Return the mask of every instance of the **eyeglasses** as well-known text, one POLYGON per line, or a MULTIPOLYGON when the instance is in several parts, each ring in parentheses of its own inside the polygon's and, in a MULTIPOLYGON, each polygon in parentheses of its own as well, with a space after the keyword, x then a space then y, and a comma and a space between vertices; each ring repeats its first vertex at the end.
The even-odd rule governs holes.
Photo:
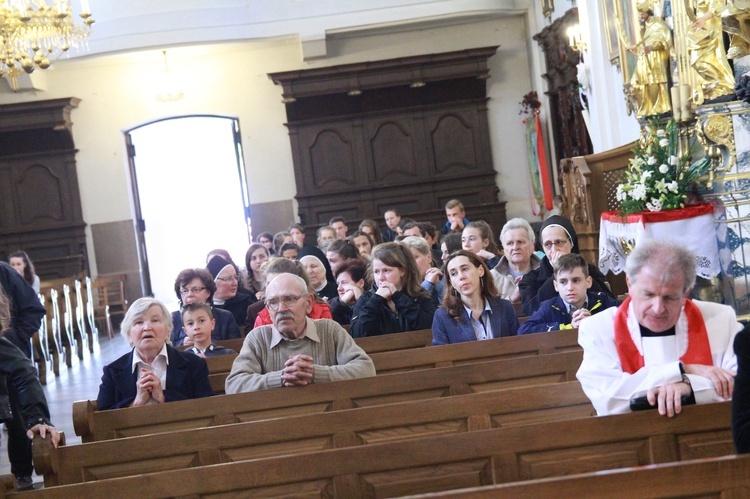
POLYGON ((553 244, 556 248, 560 248, 570 242, 568 239, 564 240, 546 241, 543 243, 543 247, 548 250, 552 248, 553 244))
POLYGON ((181 288, 180 290, 180 294, 185 295, 189 294, 190 293, 196 294, 206 289, 206 287, 195 287, 191 288, 181 288))
POLYGON ((220 278, 218 277, 214 280, 225 282, 239 281, 237 276, 231 276, 229 277, 224 277, 220 278))
POLYGON ((267 299, 265 302, 266 307, 270 310, 277 311, 282 304, 288 308, 294 305, 304 295, 281 295, 283 296, 267 299))

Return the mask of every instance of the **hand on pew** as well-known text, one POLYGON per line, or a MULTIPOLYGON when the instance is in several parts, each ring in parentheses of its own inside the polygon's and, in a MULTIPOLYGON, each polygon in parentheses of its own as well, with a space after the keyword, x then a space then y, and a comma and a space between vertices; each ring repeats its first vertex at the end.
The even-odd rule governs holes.
POLYGON ((51 443, 55 448, 58 447, 61 438, 60 434, 55 427, 43 423, 39 423, 30 428, 27 432, 28 438, 33 440, 35 435, 39 435, 43 439, 45 439, 47 434, 49 434, 51 443))
POLYGON ((290 386, 304 386, 314 382, 314 373, 313 358, 307 355, 300 354, 291 357, 286 361, 281 378, 283 387, 290 386))
POLYGON ((683 364, 683 368, 686 374, 695 374, 706 378, 712 381, 718 394, 726 400, 730 399, 732 395, 734 386, 734 377, 737 372, 714 366, 709 366, 698 364, 683 364))
POLYGON ((671 383, 658 387, 649 389, 647 393, 648 402, 653 406, 658 404, 658 411, 660 415, 666 415, 671 418, 682 411, 682 397, 690 397, 692 390, 691 386, 687 383, 680 381, 681 382, 671 383))

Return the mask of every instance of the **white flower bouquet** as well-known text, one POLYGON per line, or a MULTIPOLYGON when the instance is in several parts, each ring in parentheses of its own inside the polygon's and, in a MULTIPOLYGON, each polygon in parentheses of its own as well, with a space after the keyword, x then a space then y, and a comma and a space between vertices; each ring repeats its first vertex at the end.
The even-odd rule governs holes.
POLYGON ((709 170, 710 164, 709 158, 705 157, 692 164, 689 163, 689 155, 678 156, 678 128, 673 118, 664 126, 654 121, 644 127, 637 145, 633 150, 635 157, 630 160, 626 175, 626 181, 618 186, 616 196, 621 203, 620 212, 625 215, 645 211, 656 211, 683 208, 689 191, 695 182, 709 170))

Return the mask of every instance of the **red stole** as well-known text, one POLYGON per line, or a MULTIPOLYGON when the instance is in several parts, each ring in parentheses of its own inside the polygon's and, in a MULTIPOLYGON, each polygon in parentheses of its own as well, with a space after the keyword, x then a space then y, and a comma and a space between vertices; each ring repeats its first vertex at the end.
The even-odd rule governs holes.
MULTIPOLYGON (((692 364, 713 365, 709 341, 703 317, 699 309, 691 300, 686 299, 684 309, 687 319, 688 335, 686 352, 679 360, 686 364, 692 364)), ((628 297, 617 309, 614 319, 614 339, 623 372, 633 374, 644 366, 644 358, 637 349, 627 325, 629 306, 632 298, 628 297)))

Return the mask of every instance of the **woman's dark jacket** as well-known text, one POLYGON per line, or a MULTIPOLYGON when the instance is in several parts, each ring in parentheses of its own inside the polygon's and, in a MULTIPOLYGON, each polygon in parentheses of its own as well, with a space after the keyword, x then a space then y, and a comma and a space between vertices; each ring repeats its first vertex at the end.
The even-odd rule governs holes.
POLYGON ((426 329, 431 328, 436 308, 430 296, 425 294, 414 297, 398 290, 393 294, 392 299, 397 311, 393 312, 390 308, 386 299, 376 294, 377 287, 373 286, 373 290, 363 293, 354 306, 350 330, 352 337, 363 337, 426 329))

